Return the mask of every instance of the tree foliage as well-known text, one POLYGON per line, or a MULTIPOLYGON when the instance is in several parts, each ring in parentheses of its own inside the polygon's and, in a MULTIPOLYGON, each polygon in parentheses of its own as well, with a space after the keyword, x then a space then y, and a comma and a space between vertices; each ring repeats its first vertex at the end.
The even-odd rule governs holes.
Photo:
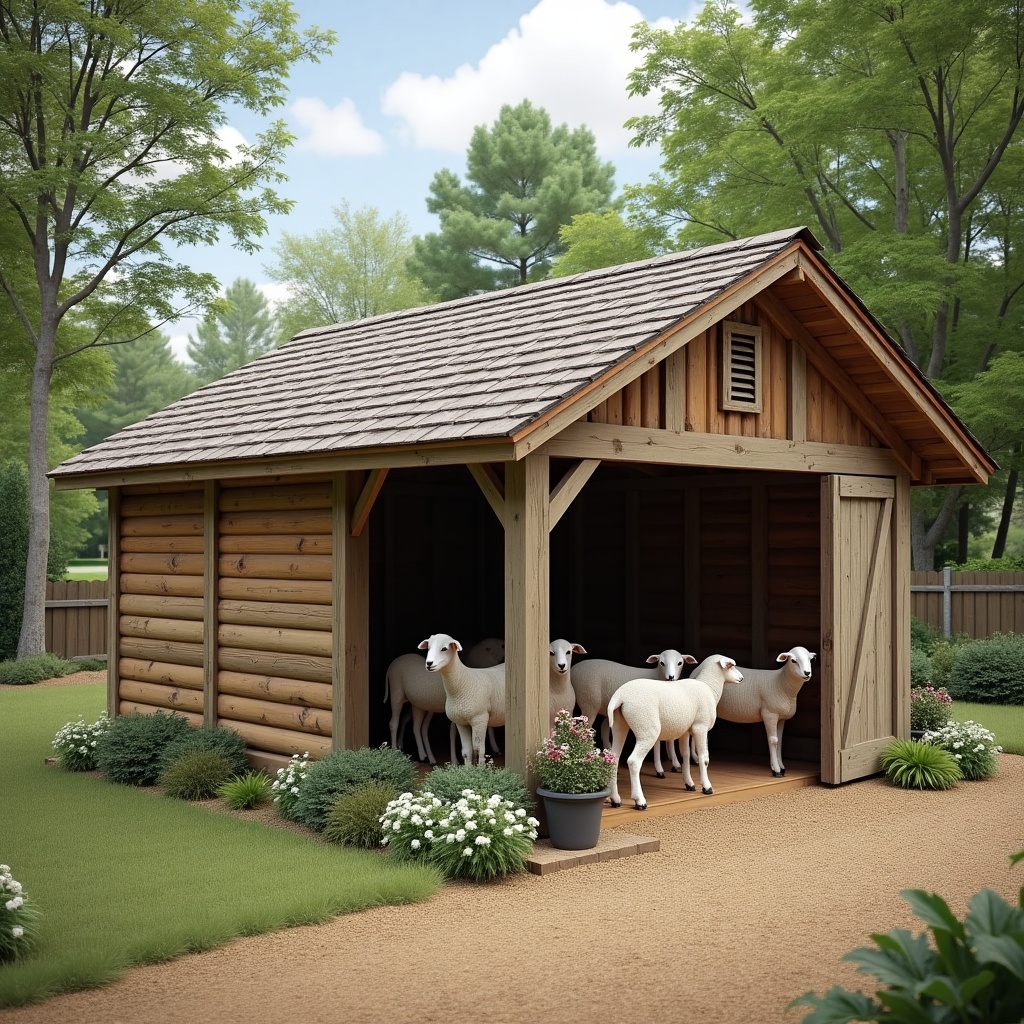
POLYGON ((618 211, 610 210, 602 213, 586 213, 574 216, 571 223, 560 228, 560 240, 567 250, 553 265, 552 276, 559 277, 650 258, 666 250, 664 235, 654 224, 629 224, 618 211))
POLYGON ((264 230, 266 212, 286 212, 289 204, 274 192, 280 158, 291 140, 281 122, 271 123, 255 141, 230 152, 224 140, 229 108, 236 107, 264 116, 284 101, 286 77, 293 62, 325 53, 332 37, 314 30, 299 32, 288 0, 194 0, 148 4, 0 3, 0 223, 4 257, 0 264, 0 294, 16 321, 31 382, 29 449, 30 538, 20 655, 42 651, 45 563, 50 525, 47 452, 50 388, 57 366, 89 347, 140 336, 212 296, 217 282, 177 259, 168 247, 209 243, 226 230, 243 249, 264 230))
POLYGON ((421 282, 406 267, 412 251, 406 219, 399 214, 383 219, 376 208, 366 206, 353 212, 345 201, 333 209, 334 225, 307 236, 282 233, 282 240, 273 248, 278 261, 265 267, 272 280, 288 285, 291 293, 276 310, 283 341, 289 339, 301 330, 354 320, 426 304, 430 297, 421 282))
POLYGON ((546 276, 554 259, 566 250, 559 231, 578 214, 607 210, 614 187, 614 166, 597 159, 595 136, 585 127, 552 126, 548 113, 525 100, 517 106, 504 105, 492 127, 478 126, 473 132, 467 154, 466 184, 448 168, 437 173, 431 183, 427 209, 439 216, 440 231, 416 240, 413 268, 432 291, 447 299, 522 283, 546 276))

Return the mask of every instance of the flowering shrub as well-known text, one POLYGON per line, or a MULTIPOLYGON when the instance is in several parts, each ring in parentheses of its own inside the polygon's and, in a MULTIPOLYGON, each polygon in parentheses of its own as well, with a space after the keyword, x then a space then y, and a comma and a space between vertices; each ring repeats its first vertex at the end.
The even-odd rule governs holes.
POLYGON ((107 712, 103 712, 99 719, 91 724, 87 724, 82 717, 63 726, 54 737, 52 745, 57 753, 59 766, 68 771, 90 771, 96 769, 96 750, 98 738, 109 730, 111 723, 107 712))
POLYGON ((463 877, 483 881, 524 870, 540 822, 496 793, 486 798, 467 788, 455 803, 446 803, 427 790, 418 794, 404 793, 390 803, 380 819, 384 835, 383 842, 399 859, 421 859, 434 864, 449 878, 463 877))
POLYGON ((310 761, 308 751, 301 755, 293 753, 287 765, 277 770, 275 780, 272 784, 273 800, 278 812, 287 819, 296 821, 295 810, 300 792, 301 782, 305 779, 310 761))
POLYGON ((531 759, 530 763, 538 778, 540 786, 555 792, 572 794, 595 793, 607 787, 616 769, 616 760, 610 750, 598 750, 594 741, 595 734, 586 716, 573 717, 570 712, 563 710, 558 712, 551 734, 531 759))
POLYGON ((12 878, 10 866, 0 863, 0 962, 13 960, 28 953, 34 941, 37 913, 27 900, 21 884, 12 878))
POLYGON ((910 704, 911 718, 911 730, 936 730, 950 721, 950 708, 953 702, 951 697, 945 687, 935 687, 930 684, 924 686, 912 687, 910 704))
POLYGON ((997 755, 1003 749, 995 743, 995 735, 972 720, 963 723, 949 722, 937 730, 926 732, 924 742, 942 749, 951 754, 956 761, 964 779, 975 780, 987 778, 995 773, 997 766, 997 755))

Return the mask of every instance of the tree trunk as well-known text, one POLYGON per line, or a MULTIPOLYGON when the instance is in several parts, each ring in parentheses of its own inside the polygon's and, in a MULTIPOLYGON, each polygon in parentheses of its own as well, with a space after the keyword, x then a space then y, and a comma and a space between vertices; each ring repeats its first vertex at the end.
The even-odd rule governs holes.
POLYGON ((957 558, 958 564, 962 564, 968 560, 969 531, 970 506, 967 500, 961 506, 958 513, 958 535, 957 558))
POLYGON ((991 555, 993 559, 1004 557, 1006 542, 1018 484, 1018 469, 1015 467, 1010 469, 1007 479, 1003 506, 991 555))
POLYGON ((911 514, 911 531, 912 567, 914 571, 930 571, 934 569, 935 555, 935 548, 945 535, 962 495, 963 487, 952 487, 947 490, 944 501, 937 516, 929 528, 926 522, 925 510, 921 508, 913 508, 911 514))

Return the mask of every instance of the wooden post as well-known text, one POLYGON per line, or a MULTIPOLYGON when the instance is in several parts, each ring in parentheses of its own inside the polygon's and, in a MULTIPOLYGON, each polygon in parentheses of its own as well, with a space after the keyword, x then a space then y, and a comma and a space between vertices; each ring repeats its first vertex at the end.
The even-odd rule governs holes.
POLYGON ((333 476, 332 535, 332 749, 356 749, 369 744, 369 681, 368 672, 369 638, 369 531, 364 528, 356 538, 351 533, 354 508, 363 488, 365 475, 361 471, 338 472, 333 476))
POLYGON ((217 590, 218 568, 218 501, 220 488, 216 481, 206 481, 204 488, 203 556, 203 716, 205 726, 212 727, 217 724, 218 635, 218 597, 217 590))
POLYGON ((892 601, 893 617, 892 636, 894 733, 897 737, 908 738, 910 727, 910 642, 908 625, 911 613, 911 545, 910 481, 906 474, 896 476, 895 503, 893 522, 892 580, 893 594, 892 601))
POLYGON ((684 555, 683 590, 683 604, 684 612, 683 631, 684 653, 689 653, 701 661, 700 596, 700 563, 701 533, 700 490, 691 486, 684 491, 683 549, 684 555))
POLYGON ((769 654, 766 643, 768 593, 768 499, 767 486, 761 482, 751 486, 751 641, 752 663, 759 667, 768 667, 769 654))
POLYGON ((665 380, 664 429, 680 433, 685 429, 686 409, 686 360, 687 348, 683 347, 669 355, 664 362, 665 380))
POLYGON ((947 566, 942 569, 942 598, 943 636, 948 639, 952 634, 952 584, 951 577, 952 569, 947 566))
POLYGON ((506 766, 521 774, 532 787, 535 783, 527 768, 527 757, 548 733, 549 565, 549 457, 532 452, 521 461, 506 463, 505 484, 505 542, 506 766))
POLYGON ((112 486, 108 491, 108 601, 106 631, 107 663, 107 711, 111 720, 117 716, 119 700, 119 655, 120 537, 120 489, 112 486))
POLYGON ((797 442, 807 441, 807 385, 806 356, 804 351, 797 341, 791 338, 788 343, 789 364, 788 369, 788 409, 787 435, 790 440, 797 442))

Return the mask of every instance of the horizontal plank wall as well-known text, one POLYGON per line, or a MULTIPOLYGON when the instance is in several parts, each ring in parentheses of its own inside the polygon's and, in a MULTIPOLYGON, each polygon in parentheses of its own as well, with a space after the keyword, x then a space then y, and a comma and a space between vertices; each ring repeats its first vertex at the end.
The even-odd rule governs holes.
POLYGON ((202 485, 158 485, 124 489, 112 506, 117 512, 119 556, 112 548, 111 559, 120 571, 112 583, 118 592, 116 687, 118 714, 175 710, 197 726, 203 721, 203 610, 204 564, 203 547, 204 493, 202 485))
POLYGON ((47 581, 45 607, 45 650, 64 658, 105 656, 108 648, 107 635, 107 601, 108 589, 106 580, 63 580, 47 581))

